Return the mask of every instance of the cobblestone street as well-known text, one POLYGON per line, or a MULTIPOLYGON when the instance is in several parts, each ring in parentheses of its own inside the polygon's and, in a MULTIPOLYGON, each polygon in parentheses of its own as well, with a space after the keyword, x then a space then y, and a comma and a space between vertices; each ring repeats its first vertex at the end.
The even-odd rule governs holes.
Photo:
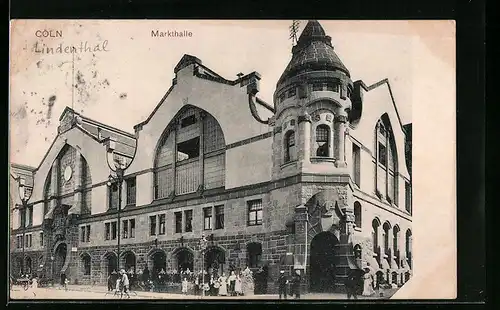
MULTIPOLYGON (((16 285, 10 292, 10 297, 15 300, 38 299, 107 299, 120 299, 112 293, 108 293, 105 286, 82 286, 70 285, 67 291, 59 287, 48 288, 28 289, 27 291, 16 285)), ((270 300, 274 300, 278 299, 278 295, 256 295, 241 297, 215 297, 207 296, 203 297, 190 295, 173 294, 169 293, 145 292, 141 291, 139 292, 132 292, 129 299, 186 299, 201 300, 199 299, 209 300, 220 299, 225 300, 252 299, 257 300, 261 299, 270 300)), ((301 296, 301 299, 314 300, 339 300, 346 299, 346 294, 320 293, 309 293, 301 296)), ((359 299, 379 299, 381 298, 360 296, 359 299)), ((395 292, 387 292, 386 297, 391 295, 395 292)), ((294 300, 288 296, 289 300, 294 300)))

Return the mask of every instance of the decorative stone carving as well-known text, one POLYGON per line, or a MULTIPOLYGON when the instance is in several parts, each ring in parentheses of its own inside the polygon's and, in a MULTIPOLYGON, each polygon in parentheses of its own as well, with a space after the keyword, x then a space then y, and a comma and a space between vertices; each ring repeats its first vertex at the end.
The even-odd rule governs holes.
POLYGON ((326 115, 326 119, 328 122, 332 122, 333 118, 333 115, 329 114, 326 115))
POLYGON ((343 115, 337 115, 335 118, 335 122, 343 123, 347 123, 347 116, 343 115))
POLYGON ((317 122, 321 120, 321 118, 320 114, 315 114, 314 117, 314 121, 316 121, 317 122))
POLYGON ((304 114, 299 116, 298 119, 298 123, 305 122, 310 122, 311 124, 312 120, 312 119, 310 115, 306 112, 304 114))
POLYGON ((337 192, 339 200, 339 206, 342 208, 348 206, 348 191, 346 187, 342 187, 341 186, 337 187, 337 192))

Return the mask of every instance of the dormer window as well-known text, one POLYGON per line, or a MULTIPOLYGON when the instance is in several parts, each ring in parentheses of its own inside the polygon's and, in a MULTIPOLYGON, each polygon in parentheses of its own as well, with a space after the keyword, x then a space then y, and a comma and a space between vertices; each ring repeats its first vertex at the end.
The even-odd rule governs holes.
POLYGON ((329 142, 329 133, 330 129, 329 126, 325 125, 319 125, 316 129, 316 142, 317 146, 316 155, 318 157, 330 157, 329 151, 330 149, 329 142))

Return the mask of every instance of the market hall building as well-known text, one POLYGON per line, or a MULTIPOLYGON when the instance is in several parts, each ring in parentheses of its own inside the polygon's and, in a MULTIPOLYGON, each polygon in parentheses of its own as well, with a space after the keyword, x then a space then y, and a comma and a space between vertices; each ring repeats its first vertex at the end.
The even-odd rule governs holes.
POLYGON ((128 133, 88 118, 67 107, 61 115, 58 134, 37 168, 11 164, 11 201, 13 205, 11 223, 11 274, 34 271, 57 280, 62 272, 75 284, 106 283, 106 278, 120 260, 120 268, 171 270, 211 268, 227 274, 231 270, 267 266, 269 271, 268 292, 276 291, 275 281, 280 270, 302 269, 305 291, 341 291, 349 269, 369 267, 371 272, 397 285, 401 285, 411 277, 412 261, 411 150, 411 124, 402 125, 387 78, 369 87, 360 80, 353 82, 349 72, 334 51, 331 40, 317 21, 308 21, 292 52, 292 58, 276 85, 272 105, 257 97, 261 77, 256 71, 229 81, 205 66, 194 56, 184 55, 174 69, 175 77, 170 88, 147 119, 134 127, 135 133, 128 133), (114 144, 114 158, 125 166, 123 188, 108 183, 110 172, 106 147, 114 144), (19 178, 24 180, 27 203, 24 209, 16 189, 19 178), (118 191, 122 192, 121 225, 117 225, 118 215, 118 191), (200 250, 200 238, 207 235, 208 247, 203 256, 200 250), (121 245, 119 259, 117 255, 118 233, 121 245))

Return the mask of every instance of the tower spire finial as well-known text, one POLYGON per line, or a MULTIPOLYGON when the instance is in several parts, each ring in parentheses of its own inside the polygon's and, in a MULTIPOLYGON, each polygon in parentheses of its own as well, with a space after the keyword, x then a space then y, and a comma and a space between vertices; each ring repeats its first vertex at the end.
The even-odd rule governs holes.
POLYGON ((289 27, 290 31, 290 37, 288 38, 292 39, 292 44, 296 46, 297 40, 298 42, 297 35, 299 29, 300 21, 298 20, 293 20, 292 25, 289 27))

